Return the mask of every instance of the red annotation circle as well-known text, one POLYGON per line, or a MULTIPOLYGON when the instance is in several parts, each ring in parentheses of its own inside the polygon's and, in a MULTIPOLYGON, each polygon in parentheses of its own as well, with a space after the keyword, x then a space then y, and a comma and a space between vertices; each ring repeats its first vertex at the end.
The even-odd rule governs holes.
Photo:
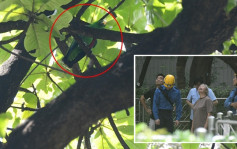
POLYGON ((76 5, 75 5, 65 10, 57 17, 52 26, 50 31, 49 40, 49 45, 51 53, 51 54, 53 57, 55 61, 63 71, 64 71, 71 75, 82 78, 91 78, 99 76, 105 73, 113 67, 117 62, 121 54, 123 45, 123 37, 120 25, 119 24, 115 17, 108 11, 104 8, 97 5, 91 4, 78 4, 76 5), (84 76, 75 74, 70 72, 62 67, 58 62, 54 56, 51 45, 51 37, 54 26, 59 18, 67 11, 70 9, 71 9, 78 6, 82 6, 83 5, 88 5, 100 8, 102 9, 111 15, 116 22, 120 30, 121 38, 121 46, 120 51, 116 59, 110 67, 104 71, 100 73, 94 75, 88 76, 84 76))

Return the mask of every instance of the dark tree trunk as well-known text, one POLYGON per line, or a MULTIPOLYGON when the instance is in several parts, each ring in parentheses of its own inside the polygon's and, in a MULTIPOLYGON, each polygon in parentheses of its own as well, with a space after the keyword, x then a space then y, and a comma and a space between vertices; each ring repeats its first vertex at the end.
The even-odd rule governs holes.
POLYGON ((193 87, 194 83, 193 85, 195 79, 201 77, 203 80, 205 84, 210 85, 211 81, 211 74, 213 58, 212 56, 206 56, 204 57, 194 57, 192 63, 190 70, 190 75, 189 86, 192 87, 193 87))
POLYGON ((226 56, 218 56, 220 57, 216 57, 218 58, 225 62, 227 64, 233 69, 236 74, 237 72, 237 56, 230 56, 232 57, 226 56))
POLYGON ((136 86, 138 87, 141 87, 143 84, 146 73, 151 59, 151 56, 147 56, 145 59, 145 61, 142 68, 141 73, 139 77, 138 83, 140 84, 136 86))
MULTIPOLYGON (((5 112, 10 106, 13 102, 14 99, 18 91, 20 83, 27 73, 30 68, 32 64, 32 62, 28 62, 12 54, 7 61, 4 62, 0 67, 0 113, 5 112)), ((11 52, 13 52, 23 57, 32 59, 34 61, 35 59, 27 53, 24 47, 24 38, 22 38, 18 43, 14 50, 11 52)))
POLYGON ((180 90, 181 89, 185 88, 186 84, 185 71, 186 64, 188 57, 184 57, 180 56, 181 57, 178 57, 177 61, 176 66, 177 80, 176 78, 177 82, 177 86, 180 90))

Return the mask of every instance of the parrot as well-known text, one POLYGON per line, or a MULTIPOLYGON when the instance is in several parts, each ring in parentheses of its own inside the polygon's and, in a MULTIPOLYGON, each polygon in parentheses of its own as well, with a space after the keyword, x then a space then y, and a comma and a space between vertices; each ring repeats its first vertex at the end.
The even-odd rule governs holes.
MULTIPOLYGON (((75 39, 73 39, 73 40, 66 55, 62 60, 67 66, 71 68, 73 65, 74 64, 81 60, 86 54, 75 39)), ((95 47, 97 43, 97 39, 93 37, 83 36, 78 36, 90 50, 95 47)), ((105 27, 105 22, 103 20, 99 20, 89 25, 88 26, 88 27, 101 29, 105 27)))

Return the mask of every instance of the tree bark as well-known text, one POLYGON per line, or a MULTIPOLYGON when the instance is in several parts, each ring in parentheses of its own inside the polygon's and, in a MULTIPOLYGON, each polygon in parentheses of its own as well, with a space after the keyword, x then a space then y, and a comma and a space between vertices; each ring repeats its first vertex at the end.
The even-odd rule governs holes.
POLYGON ((181 89, 185 88, 186 84, 185 71, 186 64, 188 57, 184 57, 180 56, 181 57, 178 57, 177 61, 176 66, 177 80, 176 78, 177 82, 177 86, 180 90, 181 89))
POLYGON ((230 56, 232 57, 226 56, 218 56, 220 57, 216 57, 218 58, 225 62, 227 64, 233 69, 236 74, 237 72, 237 57, 235 56, 230 56))
MULTIPOLYGON (((32 64, 32 62, 28 62, 12 54, 7 61, 4 62, 0 67, 0 113, 5 112, 9 108, 13 101, 18 91, 20 83, 27 73, 30 68, 32 64)), ((35 60, 35 58, 34 58, 27 53, 24 47, 24 41, 23 43, 24 38, 22 38, 12 52, 13 52, 27 58, 29 58, 33 60, 35 60)))
POLYGON ((204 57, 194 57, 192 63, 190 70, 190 75, 189 86, 192 87, 193 87, 194 83, 193 85, 195 79, 201 77, 203 80, 205 84, 210 85, 211 81, 211 72, 212 68, 213 56, 206 56, 204 57))
MULTIPOLYGON (((9 136, 7 144, 5 144, 4 149, 12 149, 16 148, 27 149, 43 149, 41 148, 59 149, 65 146, 73 139, 85 132, 88 127, 95 123, 100 119, 106 117, 111 113, 127 108, 133 105, 133 78, 133 54, 130 53, 125 56, 123 56, 110 72, 98 77, 89 79, 81 79, 67 90, 64 94, 62 94, 50 103, 44 108, 38 111, 24 123, 15 129, 9 136)), ((96 71, 91 73, 95 73, 96 71)))

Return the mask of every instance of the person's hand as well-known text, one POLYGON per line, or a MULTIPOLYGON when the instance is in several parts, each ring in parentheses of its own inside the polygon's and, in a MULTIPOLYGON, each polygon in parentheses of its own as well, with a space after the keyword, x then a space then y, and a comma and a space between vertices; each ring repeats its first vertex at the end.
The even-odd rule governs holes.
POLYGON ((236 110, 237 108, 237 102, 233 102, 232 104, 231 102, 231 106, 235 108, 236 110))
POLYGON ((147 109, 146 111, 150 116, 152 113, 151 109, 147 109))
POLYGON ((177 119, 175 122, 175 126, 179 125, 179 121, 177 119))
POLYGON ((156 119, 158 120, 155 120, 155 124, 158 125, 160 125, 160 119, 156 119))

